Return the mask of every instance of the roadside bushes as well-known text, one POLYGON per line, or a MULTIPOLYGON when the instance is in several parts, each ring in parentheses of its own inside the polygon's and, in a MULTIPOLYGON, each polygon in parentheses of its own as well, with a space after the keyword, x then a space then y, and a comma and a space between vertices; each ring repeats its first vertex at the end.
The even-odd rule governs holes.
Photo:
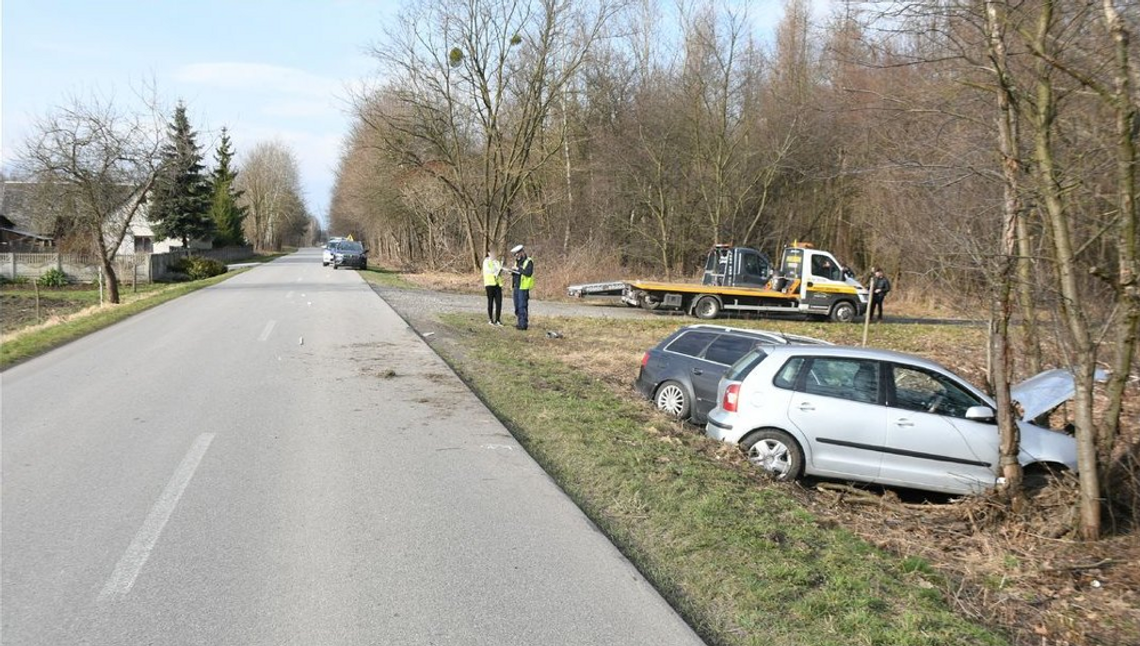
POLYGON ((204 279, 226 273, 227 269, 224 263, 214 259, 195 256, 190 256, 179 259, 172 265, 172 269, 178 274, 184 275, 186 279, 191 281, 204 279))
POLYGON ((67 274, 58 268, 51 268, 40 276, 36 282, 40 287, 55 288, 65 287, 69 282, 67 274))

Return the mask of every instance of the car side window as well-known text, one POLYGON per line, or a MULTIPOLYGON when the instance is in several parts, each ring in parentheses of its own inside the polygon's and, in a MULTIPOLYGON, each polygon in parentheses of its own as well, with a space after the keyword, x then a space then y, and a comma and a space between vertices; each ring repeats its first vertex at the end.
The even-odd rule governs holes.
POLYGON ((690 356, 699 356, 705 349, 718 335, 714 333, 689 331, 684 333, 669 344, 666 348, 667 351, 690 356))
POLYGON ((710 345, 705 352, 704 358, 709 361, 729 365, 734 363, 754 347, 756 340, 749 338, 729 334, 721 336, 710 345))
POLYGON ((804 357, 793 357, 780 368, 773 382, 776 387, 790 390, 794 389, 799 372, 805 361, 804 357))
POLYGON ((892 405, 899 408, 960 418, 964 418, 967 410, 973 406, 984 405, 975 396, 945 376, 917 368, 895 364, 893 368, 894 395, 892 405))
POLYGON ((803 392, 865 403, 873 403, 879 401, 879 365, 877 361, 860 359, 820 357, 812 360, 802 387, 803 392))

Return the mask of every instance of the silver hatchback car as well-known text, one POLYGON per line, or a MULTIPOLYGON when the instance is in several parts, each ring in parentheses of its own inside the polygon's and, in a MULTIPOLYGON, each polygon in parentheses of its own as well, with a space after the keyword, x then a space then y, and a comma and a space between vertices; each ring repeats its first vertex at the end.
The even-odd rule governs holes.
MULTIPOLYGON (((979 493, 998 484, 999 437, 994 402, 982 392, 937 363, 907 354, 880 350, 834 346, 776 346, 755 349, 732 366, 718 385, 718 405, 709 415, 705 433, 716 439, 739 445, 753 464, 784 480, 809 475, 959 494, 979 493)), ((1022 421, 1020 463, 1028 469, 1076 470, 1076 442, 1071 436, 1022 421)))

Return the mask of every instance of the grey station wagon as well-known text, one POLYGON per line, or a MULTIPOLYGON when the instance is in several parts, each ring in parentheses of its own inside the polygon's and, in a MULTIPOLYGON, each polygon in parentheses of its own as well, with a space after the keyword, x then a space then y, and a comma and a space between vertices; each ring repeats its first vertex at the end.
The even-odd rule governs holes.
POLYGON ((635 387, 643 396, 654 401, 657 408, 677 419, 691 419, 694 423, 703 424, 709 411, 716 405, 717 387, 720 379, 730 365, 756 347, 762 345, 807 344, 826 344, 827 342, 813 338, 770 331, 699 324, 683 327, 671 334, 643 355, 635 387))

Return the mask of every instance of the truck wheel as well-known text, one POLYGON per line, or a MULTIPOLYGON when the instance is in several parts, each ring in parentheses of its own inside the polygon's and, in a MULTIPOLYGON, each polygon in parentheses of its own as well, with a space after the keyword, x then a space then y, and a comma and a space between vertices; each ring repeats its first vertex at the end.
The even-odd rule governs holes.
POLYGON ((655 300, 648 294, 643 293, 639 298, 640 306, 643 309, 649 311, 656 311, 663 303, 659 300, 655 300))
POLYGON ((709 320, 718 318, 721 308, 721 304, 717 298, 713 296, 704 296, 697 301, 694 308, 694 312, 697 318, 709 320))
POLYGON ((830 315, 831 320, 836 322, 847 323, 854 320, 856 313, 856 308, 850 301, 841 301, 833 306, 830 315))

